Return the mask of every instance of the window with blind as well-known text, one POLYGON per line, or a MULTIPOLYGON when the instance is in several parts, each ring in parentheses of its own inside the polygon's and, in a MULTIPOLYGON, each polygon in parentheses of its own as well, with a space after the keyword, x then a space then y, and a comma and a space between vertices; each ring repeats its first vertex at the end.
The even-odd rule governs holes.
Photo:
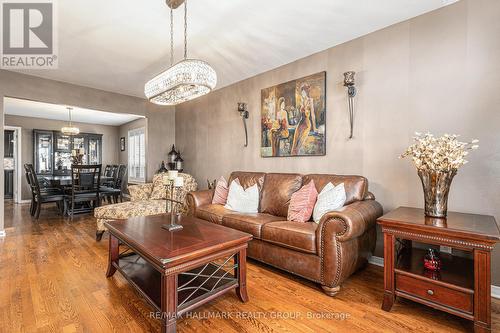
POLYGON ((128 132, 129 143, 128 150, 129 178, 129 182, 145 182, 146 159, 145 152, 145 128, 138 128, 128 132))

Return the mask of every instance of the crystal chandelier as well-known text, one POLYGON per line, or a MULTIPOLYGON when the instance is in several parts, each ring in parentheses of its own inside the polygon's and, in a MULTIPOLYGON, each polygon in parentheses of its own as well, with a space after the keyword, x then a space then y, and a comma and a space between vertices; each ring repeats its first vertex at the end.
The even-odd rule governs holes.
POLYGON ((70 136, 79 134, 80 131, 78 127, 74 127, 72 124, 72 117, 71 115, 72 107, 67 107, 69 115, 69 125, 61 128, 61 132, 65 135, 66 135, 70 136))
POLYGON ((173 8, 180 1, 167 0, 167 4, 170 8, 170 67, 147 82, 144 89, 146 97, 154 104, 165 105, 175 105, 186 101, 191 100, 208 93, 216 86, 217 78, 215 70, 207 63, 201 60, 187 59, 187 0, 184 0, 184 59, 174 65, 173 28, 173 8))

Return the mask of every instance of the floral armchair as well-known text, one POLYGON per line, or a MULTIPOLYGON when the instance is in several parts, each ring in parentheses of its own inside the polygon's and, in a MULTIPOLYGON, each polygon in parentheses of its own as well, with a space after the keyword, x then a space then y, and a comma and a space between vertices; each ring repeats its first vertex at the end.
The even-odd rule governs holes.
MULTIPOLYGON (((94 210, 94 215, 97 220, 96 240, 100 241, 106 229, 103 223, 116 219, 125 219, 130 217, 156 215, 157 214, 165 213, 167 204, 166 198, 170 195, 167 190, 167 188, 163 183, 163 178, 164 174, 158 174, 153 177, 152 183, 141 184, 137 185, 132 185, 128 187, 131 199, 131 201, 103 206, 99 207, 94 210)), ((185 203, 176 209, 179 212, 184 215, 188 210, 185 199, 188 192, 197 190, 197 184, 195 180, 190 174, 180 173, 177 175, 184 178, 184 186, 175 190, 174 194, 176 200, 185 203)))

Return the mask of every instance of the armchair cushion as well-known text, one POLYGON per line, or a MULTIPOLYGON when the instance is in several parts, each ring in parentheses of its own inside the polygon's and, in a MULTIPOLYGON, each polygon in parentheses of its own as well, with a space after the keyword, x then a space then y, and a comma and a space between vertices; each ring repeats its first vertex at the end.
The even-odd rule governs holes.
POLYGON ((152 185, 152 190, 151 194, 150 199, 155 200, 165 200, 167 197, 167 186, 164 185, 164 173, 158 173, 160 174, 156 174, 153 176, 152 185))
POLYGON ((145 184, 141 184, 128 186, 128 190, 130 194, 131 200, 131 201, 135 201, 148 200, 150 197, 152 191, 153 185, 152 183, 147 183, 145 184))
POLYGON ((94 210, 94 215, 96 218, 111 219, 123 219, 131 217, 142 216, 154 215, 156 214, 165 213, 166 209, 166 201, 162 200, 145 200, 143 201, 132 201, 120 203, 98 207, 94 210))

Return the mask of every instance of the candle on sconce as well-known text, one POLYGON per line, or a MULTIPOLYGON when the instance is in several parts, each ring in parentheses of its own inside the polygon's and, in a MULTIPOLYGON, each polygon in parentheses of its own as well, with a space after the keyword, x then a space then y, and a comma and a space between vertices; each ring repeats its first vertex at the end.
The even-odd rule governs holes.
POLYGON ((182 177, 176 177, 174 180, 174 186, 177 187, 183 187, 184 185, 184 178, 182 177))
POLYGON ((178 171, 176 170, 169 170, 168 173, 168 179, 170 180, 174 180, 176 179, 178 175, 178 171))

